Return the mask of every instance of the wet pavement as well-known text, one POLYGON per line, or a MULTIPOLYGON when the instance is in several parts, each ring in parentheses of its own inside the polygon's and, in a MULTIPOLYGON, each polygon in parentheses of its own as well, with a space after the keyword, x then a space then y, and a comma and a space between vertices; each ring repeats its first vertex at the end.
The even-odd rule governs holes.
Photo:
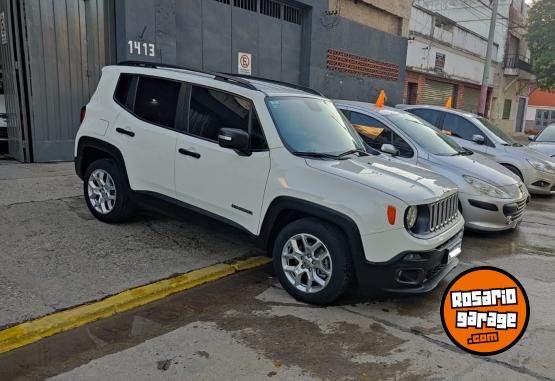
POLYGON ((317 379, 338 380, 390 379, 401 380, 434 379, 542 380, 555 378, 555 231, 555 198, 534 198, 519 229, 513 232, 490 235, 467 233, 464 239, 460 266, 432 292, 422 296, 385 299, 371 299, 353 291, 333 306, 321 308, 296 302, 279 287, 269 266, 230 277, 171 297, 144 307, 49 338, 35 344, 0 356, 0 380, 22 379, 89 380, 209 380, 317 379), (493 265, 508 271, 517 277, 527 291, 531 306, 531 316, 527 331, 519 343, 505 353, 489 357, 474 356, 461 351, 449 341, 442 328, 439 315, 439 306, 443 290, 456 273, 478 265, 493 265))

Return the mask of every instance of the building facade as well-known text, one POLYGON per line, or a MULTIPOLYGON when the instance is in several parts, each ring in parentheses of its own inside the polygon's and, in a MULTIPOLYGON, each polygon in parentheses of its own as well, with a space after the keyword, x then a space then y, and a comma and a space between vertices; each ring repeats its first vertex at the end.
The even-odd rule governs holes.
POLYGON ((555 123, 555 92, 551 92, 536 90, 530 94, 526 115, 525 133, 535 135, 549 125, 555 123))
MULTIPOLYGON (((494 47, 490 70, 488 100, 486 107, 486 115, 497 125, 510 134, 524 134, 526 107, 529 95, 533 88, 535 78, 531 72, 530 54, 525 40, 528 6, 524 0, 499 1, 497 20, 494 37, 494 47)), ((445 17, 447 26, 450 22, 454 22, 457 27, 471 32, 483 42, 476 42, 475 47, 483 46, 489 35, 489 27, 492 14, 490 3, 479 0, 454 0, 450 1, 434 0, 416 0, 415 5, 435 14, 437 21, 445 17)), ((485 51, 481 48, 473 52, 482 58, 482 67, 478 74, 480 84, 482 77, 485 51)), ((457 94, 457 99, 462 96, 463 104, 456 104, 456 107, 465 108, 464 94, 457 94)), ((435 26, 442 23, 436 21, 435 26)), ((457 73, 465 73, 464 69, 457 73)), ((471 79, 468 75, 465 79, 471 79)))
POLYGON ((79 124, 78 116, 81 105, 85 104, 94 90, 102 66, 127 61, 143 61, 183 66, 191 69, 258 76, 313 87, 329 97, 374 101, 380 90, 386 90, 390 104, 402 102, 405 71, 410 0, 144 0, 140 2, 125 0, 0 0, 0 12, 5 12, 7 43, 0 45, 0 60, 5 69, 6 97, 9 106, 8 134, 10 153, 20 161, 73 160, 73 140, 79 124))

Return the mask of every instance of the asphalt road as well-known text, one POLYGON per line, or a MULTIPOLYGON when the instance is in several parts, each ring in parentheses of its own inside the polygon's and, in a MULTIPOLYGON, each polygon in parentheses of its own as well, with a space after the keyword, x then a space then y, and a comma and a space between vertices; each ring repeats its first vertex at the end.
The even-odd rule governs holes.
MULTIPOLYGON (((0 356, 0 379, 113 380, 330 379, 393 379, 518 380, 555 378, 555 198, 534 198, 525 215, 524 221, 517 231, 491 235, 465 234, 460 266, 434 291, 426 295, 382 300, 368 298, 352 292, 332 307, 322 308, 297 303, 279 287, 269 267, 239 274, 47 339, 0 356), (527 331, 519 343, 505 353, 490 357, 473 356, 462 352, 451 343, 441 328, 439 305, 445 285, 456 273, 477 265, 491 265, 507 270, 518 278, 526 290, 531 303, 531 316, 527 331)), ((47 179, 33 180, 35 168, 20 167, 17 172, 0 170, 0 186, 8 198, 0 208, 0 234, 4 245, 0 251, 3 267, 0 273, 0 318, 12 322, 61 308, 160 277, 231 257, 252 253, 254 249, 245 237, 228 228, 197 217, 181 220, 153 215, 142 216, 127 224, 115 226, 103 224, 88 217, 69 168, 60 165, 38 173, 47 179), (34 189, 17 190, 23 184, 34 189), (22 176, 22 169, 29 172, 29 177, 22 176)))

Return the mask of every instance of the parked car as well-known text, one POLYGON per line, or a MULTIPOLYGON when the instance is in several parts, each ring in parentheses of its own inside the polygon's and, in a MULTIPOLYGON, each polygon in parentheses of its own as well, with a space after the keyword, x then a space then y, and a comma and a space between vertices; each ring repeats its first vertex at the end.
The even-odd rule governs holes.
POLYGON ((529 137, 530 142, 527 146, 545 155, 555 158, 555 124, 551 124, 542 130, 538 135, 529 137))
POLYGON ((309 89, 300 89, 271 81, 158 66, 151 64, 139 66, 128 65, 104 67, 99 84, 89 104, 82 111, 82 122, 76 138, 75 151, 76 172, 84 181, 84 196, 90 212, 101 221, 121 222, 133 214, 135 207, 162 198, 173 208, 184 207, 203 213, 242 229, 261 240, 272 256, 275 271, 284 288, 299 300, 320 304, 330 303, 342 294, 354 279, 365 290, 404 293, 427 292, 458 264, 464 221, 457 209, 458 195, 456 185, 440 175, 408 164, 391 162, 368 154, 359 136, 330 100, 309 89), (430 215, 430 211, 441 209, 442 213, 430 215))
POLYGON ((555 160, 519 143, 487 119, 477 115, 463 111, 436 106, 410 105, 399 105, 396 107, 401 108, 414 114, 434 125, 453 138, 463 147, 490 157, 510 170, 521 178, 531 194, 538 194, 551 195, 555 194, 555 160))
POLYGON ((436 128, 412 114, 398 109, 387 107, 377 107, 373 104, 360 102, 339 100, 334 103, 345 114, 362 138, 371 148, 383 152, 400 160, 415 164, 443 175, 455 183, 459 189, 459 207, 466 222, 465 227, 475 230, 488 231, 498 231, 516 228, 521 221, 529 198, 528 192, 520 179, 498 163, 481 155, 465 149, 450 137, 443 134, 436 128))

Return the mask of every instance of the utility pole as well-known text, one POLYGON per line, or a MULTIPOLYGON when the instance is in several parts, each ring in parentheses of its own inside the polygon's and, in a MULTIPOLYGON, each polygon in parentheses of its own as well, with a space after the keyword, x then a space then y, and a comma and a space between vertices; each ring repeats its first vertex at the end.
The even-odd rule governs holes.
POLYGON ((485 61, 484 65, 483 74, 480 97, 479 106, 479 114, 485 117, 486 102, 487 98, 488 80, 491 62, 491 58, 492 54, 496 23, 497 22, 498 0, 492 0, 492 17, 490 23, 488 42, 485 61))

